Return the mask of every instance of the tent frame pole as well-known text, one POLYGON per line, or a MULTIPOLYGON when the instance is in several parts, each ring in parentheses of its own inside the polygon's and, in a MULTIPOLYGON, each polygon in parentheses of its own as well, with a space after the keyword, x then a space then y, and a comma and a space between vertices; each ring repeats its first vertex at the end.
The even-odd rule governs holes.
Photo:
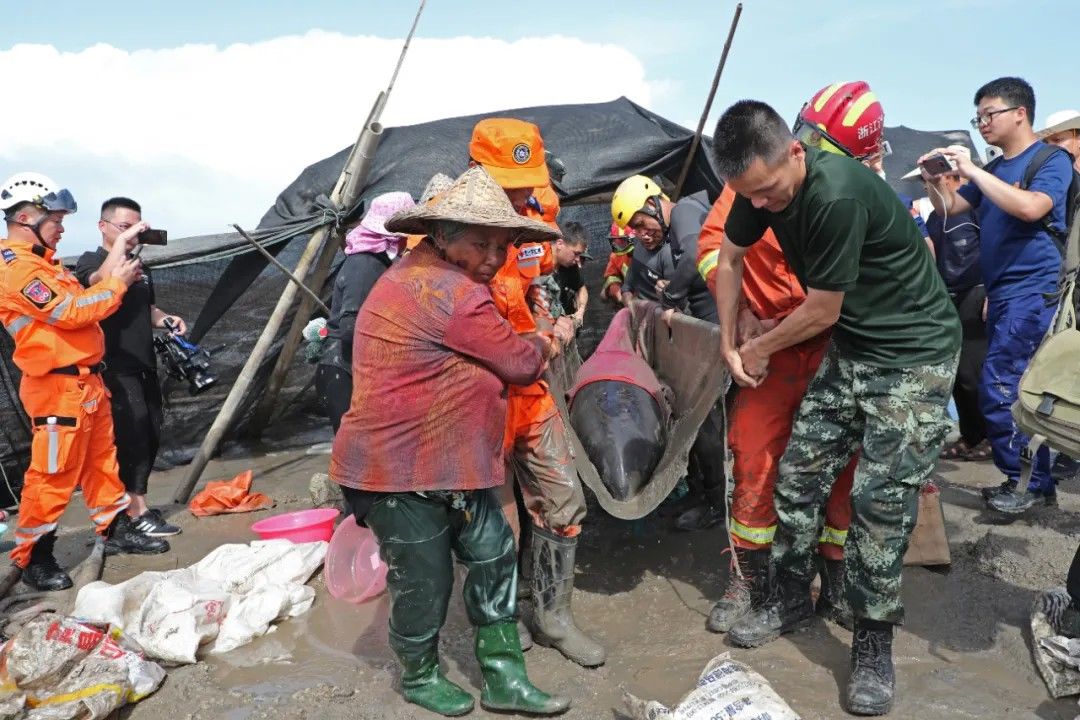
POLYGON ((672 199, 677 201, 681 196, 683 188, 701 141, 705 124, 711 109, 723 70, 725 66, 743 8, 741 1, 736 7, 735 12, 723 50, 706 101, 705 106, 675 186, 672 199))

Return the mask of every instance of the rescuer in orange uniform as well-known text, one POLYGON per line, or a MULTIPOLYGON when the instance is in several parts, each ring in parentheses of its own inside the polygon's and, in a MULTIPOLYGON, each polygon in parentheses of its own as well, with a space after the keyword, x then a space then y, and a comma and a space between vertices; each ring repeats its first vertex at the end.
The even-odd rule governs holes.
MULTIPOLYGON (((577 540, 586 511, 584 496, 565 427, 545 381, 526 386, 509 386, 507 448, 532 525, 530 555, 532 562, 530 582, 534 610, 528 624, 536 642, 554 647, 577 664, 589 667, 601 665, 607 657, 603 647, 577 627, 571 608, 577 540)), ((482 165, 505 190, 518 213, 554 225, 559 202, 550 184, 541 134, 535 124, 508 118, 493 118, 480 121, 474 128, 469 148, 470 162, 482 165)), ((541 333, 553 341, 551 320, 542 303, 540 288, 532 282, 555 267, 549 244, 527 243, 508 255, 507 262, 489 285, 497 307, 518 334, 541 333)))
POLYGON ((610 229, 609 240, 611 247, 611 252, 604 273, 604 279, 601 295, 606 298, 616 303, 622 303, 622 287, 630 267, 634 250, 634 234, 630 228, 623 228, 613 222, 610 229))
MULTIPOLYGON (((735 489, 729 525, 745 579, 733 578, 724 597, 714 606, 708 621, 709 629, 722 633, 764 599, 770 548, 777 520, 772 498, 779 461, 786 447, 799 404, 829 345, 826 333, 770 356, 768 375, 757 388, 739 388, 730 419, 729 441, 734 457, 735 489)), ((805 144, 856 159, 878 172, 888 148, 883 139, 884 111, 866 82, 834 83, 817 92, 803 107, 792 131, 805 144)), ((738 340, 740 344, 776 325, 807 297, 787 262, 771 229, 745 256, 742 283, 743 306, 739 314, 738 340)), ((822 586, 816 611, 850 629, 854 624, 844 596, 843 549, 851 519, 850 497, 857 457, 848 464, 834 483, 827 505, 818 554, 822 586)), ((715 272, 726 220, 735 195, 726 188, 713 206, 703 227, 698 246, 698 270, 715 295, 715 272)))
POLYGON ((169 550, 168 542, 139 533, 125 512, 130 502, 119 477, 109 398, 100 375, 105 347, 98 321, 115 311, 129 286, 140 277, 139 262, 126 257, 126 248, 147 225, 139 224, 122 234, 102 269, 104 279, 86 290, 54 255, 63 231, 63 219, 78 208, 70 192, 37 173, 19 173, 0 186, 0 207, 5 213, 8 237, 0 241, 0 321, 14 341, 13 361, 22 373, 19 396, 33 427, 30 465, 24 476, 12 561, 23 570, 23 580, 36 590, 61 590, 73 585, 70 577, 58 565, 53 554, 57 523, 76 487, 80 486, 97 533, 106 538, 106 552, 158 553, 169 550))

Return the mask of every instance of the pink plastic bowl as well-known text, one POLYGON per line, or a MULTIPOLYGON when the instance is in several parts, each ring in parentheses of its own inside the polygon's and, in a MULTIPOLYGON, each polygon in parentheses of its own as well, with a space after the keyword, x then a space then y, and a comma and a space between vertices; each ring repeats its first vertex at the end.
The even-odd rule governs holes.
POLYGON ((325 560, 324 578, 328 589, 333 597, 352 603, 360 603, 381 593, 386 587, 387 567, 380 558, 378 541, 368 528, 357 525, 351 513, 341 523, 333 534, 325 560))
POLYGON ((282 514, 261 520, 251 525, 251 529, 263 539, 285 538, 294 543, 301 543, 330 540, 333 532, 334 521, 340 513, 337 509, 326 508, 299 511, 282 514))

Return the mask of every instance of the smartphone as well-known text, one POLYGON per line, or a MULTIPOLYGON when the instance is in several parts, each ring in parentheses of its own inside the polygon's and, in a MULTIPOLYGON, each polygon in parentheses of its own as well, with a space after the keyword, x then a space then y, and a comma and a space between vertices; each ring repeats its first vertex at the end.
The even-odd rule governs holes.
POLYGON ((138 234, 137 239, 140 244, 149 245, 167 245, 167 230, 149 229, 138 234))
POLYGON ((920 165, 926 172, 932 176, 937 176, 955 171, 955 167, 952 161, 939 152, 923 160, 920 165))

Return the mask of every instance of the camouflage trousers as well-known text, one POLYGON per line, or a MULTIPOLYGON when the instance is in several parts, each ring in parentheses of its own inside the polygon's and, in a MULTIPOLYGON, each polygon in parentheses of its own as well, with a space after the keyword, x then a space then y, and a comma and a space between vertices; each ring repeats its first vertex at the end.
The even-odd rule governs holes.
POLYGON ((815 574, 813 558, 822 528, 824 505, 832 484, 854 453, 860 452, 851 495, 852 519, 845 547, 845 581, 848 600, 856 618, 900 624, 904 618, 900 590, 903 559, 917 516, 918 494, 932 472, 949 427, 946 412, 958 362, 958 355, 940 364, 903 368, 882 368, 844 358, 833 345, 825 356, 799 407, 789 443, 780 462, 774 497, 778 522, 771 555, 777 572, 810 584, 815 574))

